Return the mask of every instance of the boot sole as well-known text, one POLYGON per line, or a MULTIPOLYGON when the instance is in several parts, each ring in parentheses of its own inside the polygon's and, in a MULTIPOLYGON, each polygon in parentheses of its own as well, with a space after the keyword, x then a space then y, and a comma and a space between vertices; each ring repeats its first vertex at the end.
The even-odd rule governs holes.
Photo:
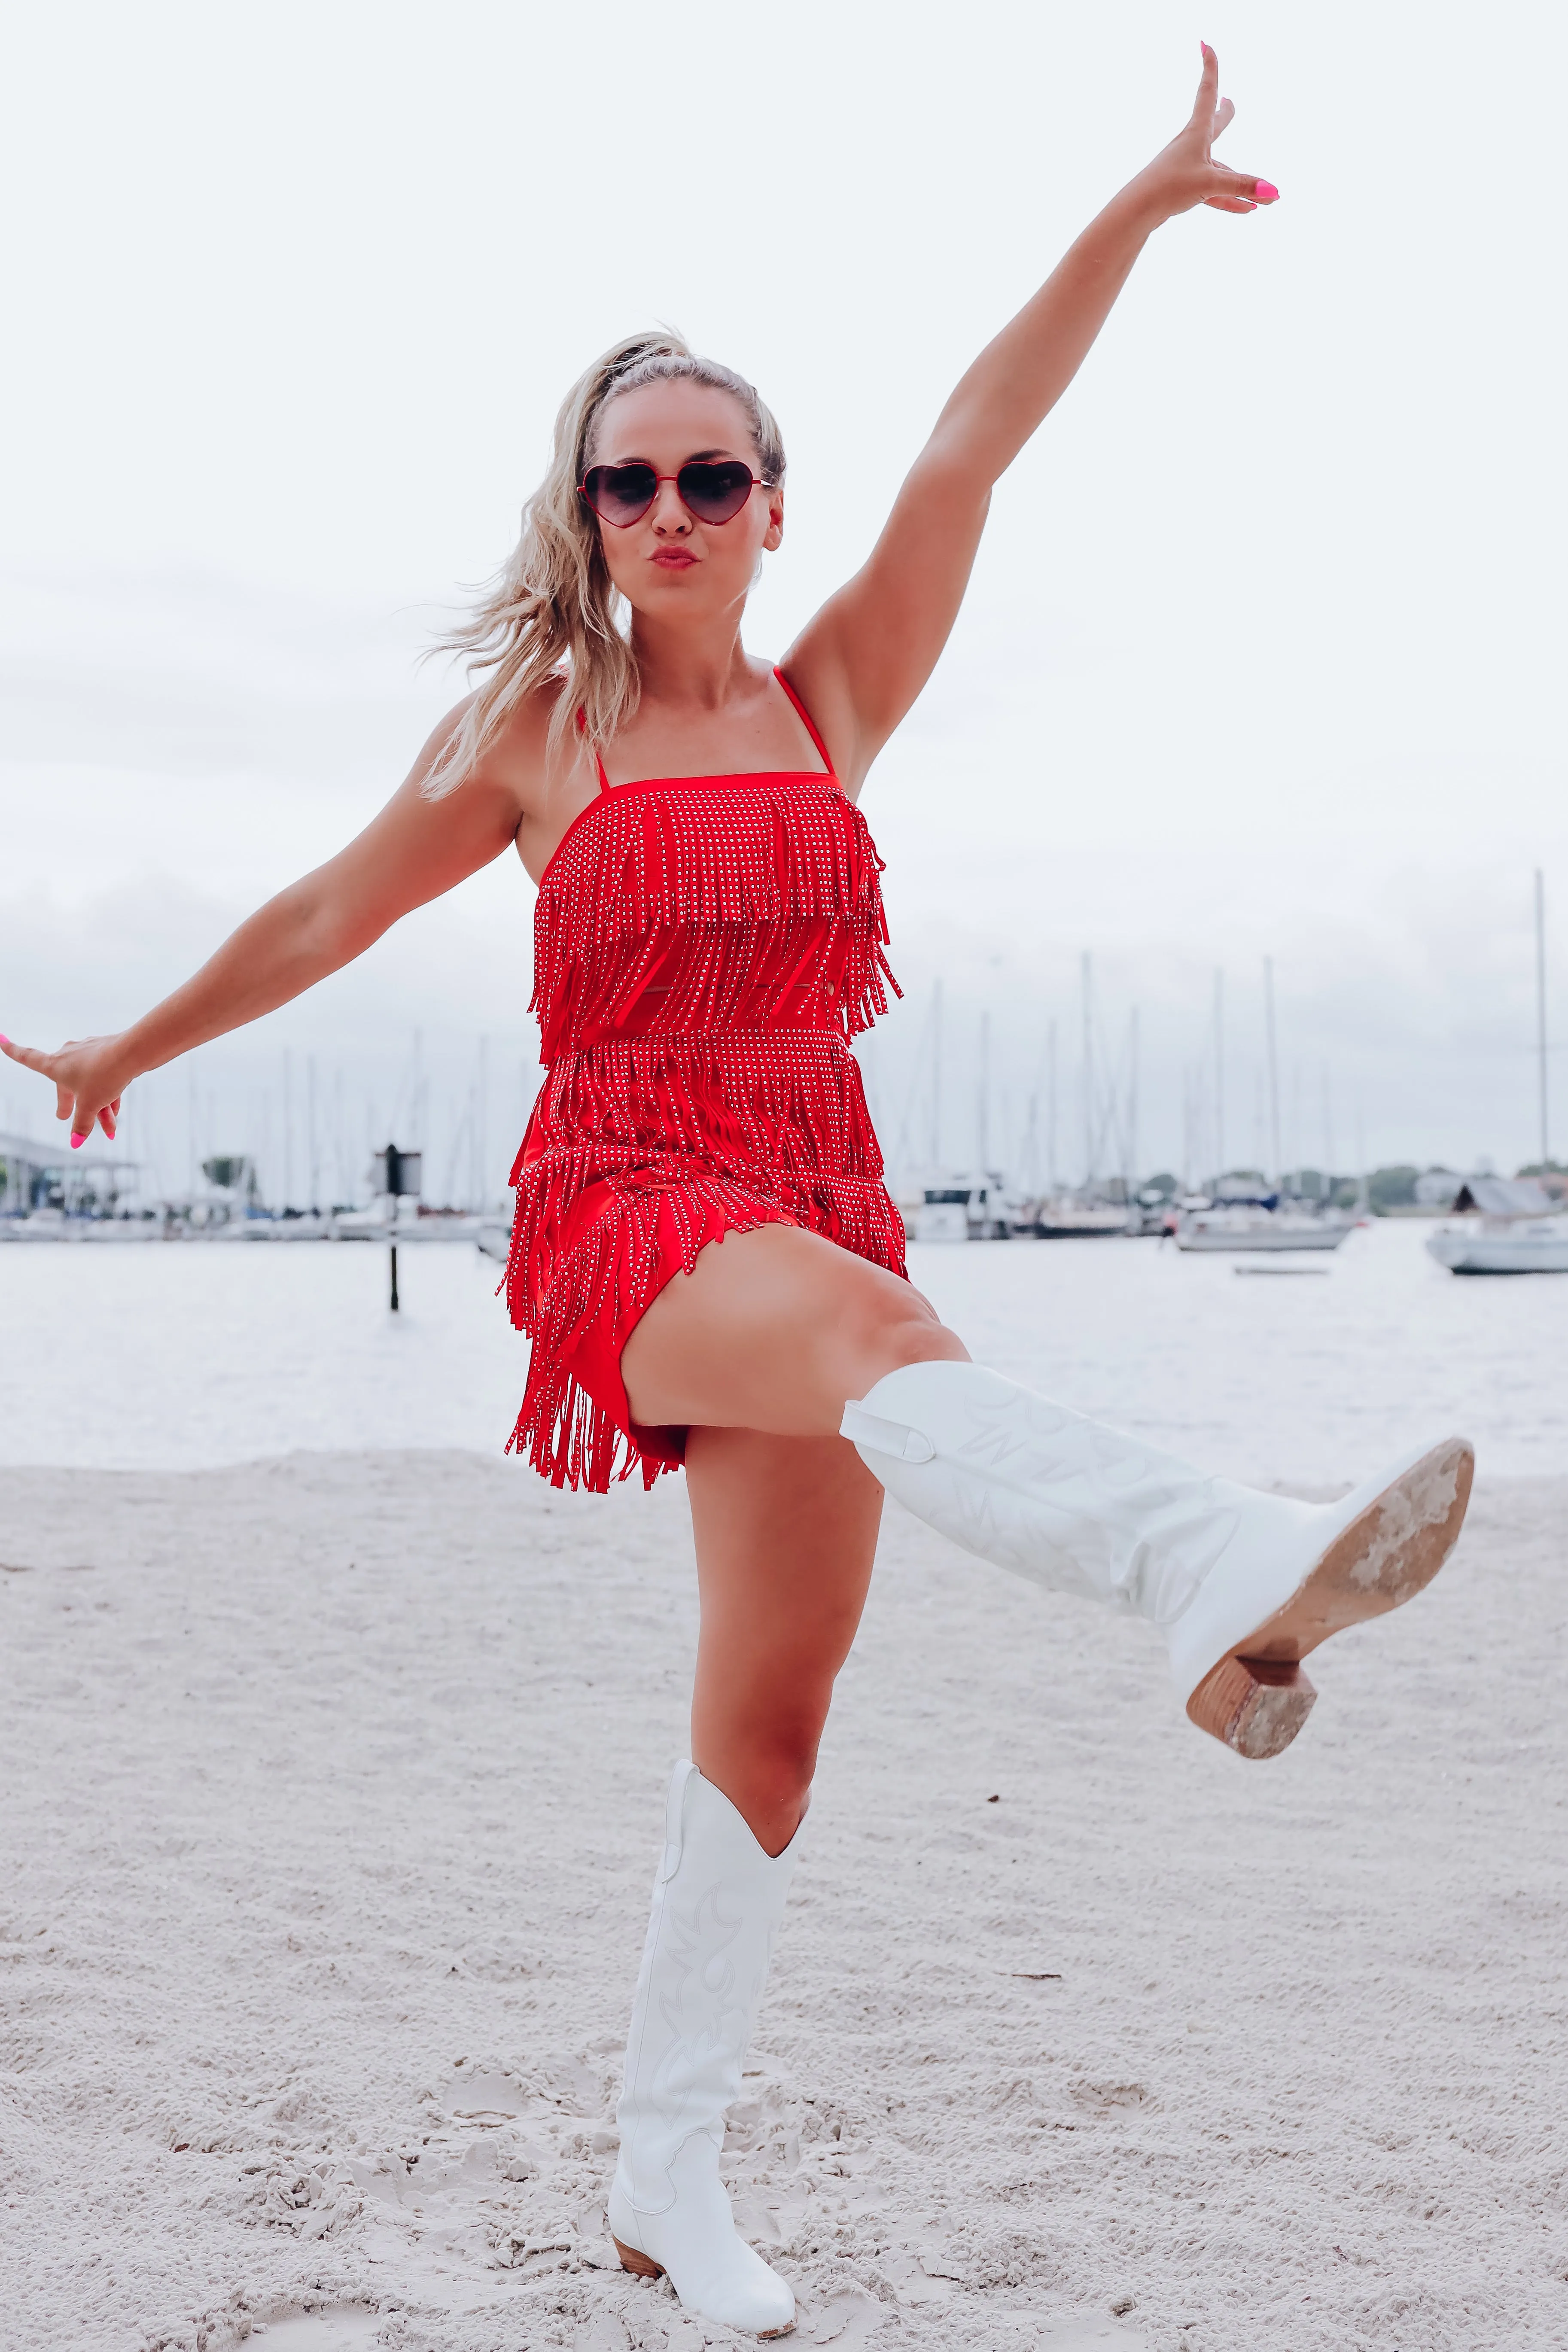
MULTIPOLYGON (((612 2240, 624 2269, 634 2275, 647 2278, 656 2278, 665 2275, 664 2266, 638 2250, 628 2247, 612 2234, 612 2240)), ((759 2340, 774 2340, 794 2332, 795 2323, 792 2322, 784 2327, 759 2331, 759 2340)))
POLYGON ((1315 1686, 1300 1669, 1300 1661, 1331 1635, 1403 1604, 1431 1582, 1453 1549, 1466 1514, 1474 1475, 1474 1451, 1462 1440, 1449 1440, 1423 1457, 1373 1500, 1333 1541, 1287 1602, 1205 1675, 1186 1703, 1191 1721, 1248 1760, 1263 1760, 1281 1753, 1300 1733, 1316 1699, 1315 1686))

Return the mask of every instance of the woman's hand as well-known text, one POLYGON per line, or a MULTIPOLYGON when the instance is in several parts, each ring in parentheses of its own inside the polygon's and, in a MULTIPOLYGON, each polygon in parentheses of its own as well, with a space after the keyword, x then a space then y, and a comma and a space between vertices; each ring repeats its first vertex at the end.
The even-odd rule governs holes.
POLYGON ((1253 175, 1229 171, 1213 162, 1211 147, 1235 117, 1232 100, 1219 98, 1217 54, 1206 44, 1202 44, 1203 69, 1193 113, 1184 128, 1131 184, 1126 194, 1143 202, 1162 221, 1203 204, 1230 213, 1247 213, 1278 200, 1278 189, 1253 175))
POLYGON ((1278 190, 1251 175, 1227 171, 1212 162, 1211 145, 1233 117, 1231 102, 1218 99, 1218 58, 1204 43, 1204 69, 1192 117, 1174 141, 1113 199, 1081 235, 1038 292, 983 352, 957 386, 910 475, 869 562, 820 611, 786 655, 784 667, 825 730, 838 776, 852 792, 928 678, 953 625, 984 523, 993 488, 1071 382, 1148 238, 1164 220, 1203 204, 1240 214, 1277 201, 1278 190))
POLYGON ((55 1053, 20 1046, 0 1034, 0 1048, 9 1058, 51 1080, 57 1087, 57 1118, 71 1121, 71 1149, 79 1149, 100 1124, 108 1139, 114 1139, 123 1088, 138 1072, 128 1066, 122 1038, 114 1036, 68 1042, 55 1053))

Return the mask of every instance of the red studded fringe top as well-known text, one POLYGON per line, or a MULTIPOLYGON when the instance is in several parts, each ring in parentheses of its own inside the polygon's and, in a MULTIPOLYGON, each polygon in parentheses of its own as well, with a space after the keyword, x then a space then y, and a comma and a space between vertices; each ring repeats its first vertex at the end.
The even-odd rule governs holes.
POLYGON ((903 1223, 881 1181, 882 1164, 848 1040, 888 1007, 880 865, 863 817, 840 788, 816 729, 781 674, 826 769, 607 783, 570 825, 542 878, 535 913, 535 995, 545 1076, 511 1176, 518 1201, 506 1285, 512 1320, 533 1342, 525 1397, 510 1444, 552 1482, 604 1490, 640 1465, 646 1486, 683 1458, 685 1431, 634 1425, 620 1370, 620 1349, 642 1314, 673 1274, 689 1271, 705 1244, 770 1223, 806 1226, 873 1263, 904 1273, 903 1223))

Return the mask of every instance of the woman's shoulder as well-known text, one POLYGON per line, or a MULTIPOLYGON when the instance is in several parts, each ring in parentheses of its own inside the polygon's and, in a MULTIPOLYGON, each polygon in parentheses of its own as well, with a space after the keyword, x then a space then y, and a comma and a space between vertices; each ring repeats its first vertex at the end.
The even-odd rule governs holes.
POLYGON ((483 689, 469 694, 444 713, 421 749, 409 781, 421 799, 434 803, 460 799, 468 808, 479 802, 506 804, 515 826, 522 828, 546 818, 553 802, 567 789, 583 755, 575 736, 568 742, 552 723, 565 689, 565 680, 552 679, 542 688, 509 702, 505 709, 486 711, 483 689))
MULTIPOLYGON (((563 740, 557 711, 569 691, 569 681, 563 673, 557 673, 497 711, 482 730, 484 737, 483 756, 543 782, 546 770, 560 765, 556 747, 563 740)), ((574 730, 566 749, 568 763, 576 759, 577 740, 574 730)), ((480 696, 469 697, 468 708, 478 709, 480 696)))
POLYGON ((565 677, 551 677, 542 685, 497 709, 486 709, 482 688, 470 694, 444 715, 426 747, 425 760, 436 773, 447 771, 448 790, 471 781, 481 787, 504 789, 517 800, 521 811, 535 807, 576 764, 581 755, 575 730, 563 734, 555 716, 568 688, 565 677))

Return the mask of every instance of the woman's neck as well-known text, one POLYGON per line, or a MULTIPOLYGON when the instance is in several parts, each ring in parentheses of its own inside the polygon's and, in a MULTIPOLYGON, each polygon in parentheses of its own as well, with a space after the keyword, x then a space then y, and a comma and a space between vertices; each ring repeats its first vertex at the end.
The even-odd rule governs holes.
POLYGON ((757 676, 742 643, 739 615, 727 614, 712 628, 647 621, 639 614, 634 616, 630 643, 637 664, 642 699, 668 709, 707 713, 720 710, 731 700, 756 691, 757 676))

